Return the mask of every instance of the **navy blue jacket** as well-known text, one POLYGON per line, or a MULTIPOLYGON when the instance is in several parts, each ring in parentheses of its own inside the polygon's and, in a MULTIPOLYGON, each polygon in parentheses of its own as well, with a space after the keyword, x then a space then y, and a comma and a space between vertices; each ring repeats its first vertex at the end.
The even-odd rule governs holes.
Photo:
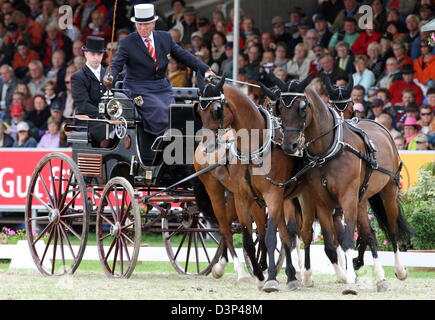
POLYGON ((129 82, 134 82, 146 80, 153 80, 166 78, 166 71, 168 63, 168 55, 192 69, 203 73, 209 69, 209 66, 204 63, 187 51, 183 49, 174 42, 169 32, 157 30, 153 31, 155 49, 159 71, 155 72, 155 65, 142 38, 137 31, 130 34, 120 41, 119 47, 112 62, 112 73, 115 80, 120 70, 121 72, 125 63, 126 67, 126 75, 124 79, 129 82))

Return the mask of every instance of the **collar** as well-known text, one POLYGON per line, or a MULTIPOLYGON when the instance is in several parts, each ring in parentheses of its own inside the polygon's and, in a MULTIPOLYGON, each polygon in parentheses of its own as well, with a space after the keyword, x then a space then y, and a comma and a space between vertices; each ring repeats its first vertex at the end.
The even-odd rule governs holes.
POLYGON ((154 33, 153 31, 149 37, 141 37, 145 44, 146 44, 145 39, 148 38, 150 39, 151 43, 155 49, 154 33))
POLYGON ((87 61, 86 63, 86 65, 94 74, 95 76, 96 74, 97 79, 100 80, 101 67, 101 63, 97 69, 95 69, 89 65, 87 61))

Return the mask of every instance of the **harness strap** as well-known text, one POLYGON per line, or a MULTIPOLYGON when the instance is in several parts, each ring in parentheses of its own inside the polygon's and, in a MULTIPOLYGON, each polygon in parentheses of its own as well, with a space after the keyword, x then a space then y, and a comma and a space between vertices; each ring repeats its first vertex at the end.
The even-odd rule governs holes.
POLYGON ((340 214, 342 214, 342 209, 339 205, 338 201, 337 200, 331 193, 328 188, 328 181, 325 175, 324 168, 324 167, 322 164, 319 168, 321 175, 321 184, 324 188, 332 202, 336 203, 335 204, 335 208, 333 212, 333 214, 334 216, 340 214))
POLYGON ((266 208, 266 204, 264 200, 260 197, 257 194, 252 186, 251 181, 251 175, 250 175, 248 166, 246 166, 245 175, 245 179, 249 187, 252 194, 253 194, 253 198, 261 208, 266 208))

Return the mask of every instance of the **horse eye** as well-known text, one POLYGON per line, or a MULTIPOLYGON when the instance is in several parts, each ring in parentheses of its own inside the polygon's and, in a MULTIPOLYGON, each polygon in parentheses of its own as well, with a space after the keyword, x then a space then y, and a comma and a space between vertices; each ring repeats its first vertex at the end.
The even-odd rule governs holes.
POLYGON ((305 101, 301 101, 299 105, 299 106, 300 109, 304 109, 306 106, 306 102, 305 101))

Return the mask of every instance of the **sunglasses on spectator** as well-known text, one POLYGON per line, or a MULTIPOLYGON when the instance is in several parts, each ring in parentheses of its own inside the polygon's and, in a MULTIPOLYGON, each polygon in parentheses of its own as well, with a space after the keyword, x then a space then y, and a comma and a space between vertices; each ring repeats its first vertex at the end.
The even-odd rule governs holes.
POLYGON ((427 116, 433 114, 430 112, 426 113, 420 113, 421 116, 427 116))

